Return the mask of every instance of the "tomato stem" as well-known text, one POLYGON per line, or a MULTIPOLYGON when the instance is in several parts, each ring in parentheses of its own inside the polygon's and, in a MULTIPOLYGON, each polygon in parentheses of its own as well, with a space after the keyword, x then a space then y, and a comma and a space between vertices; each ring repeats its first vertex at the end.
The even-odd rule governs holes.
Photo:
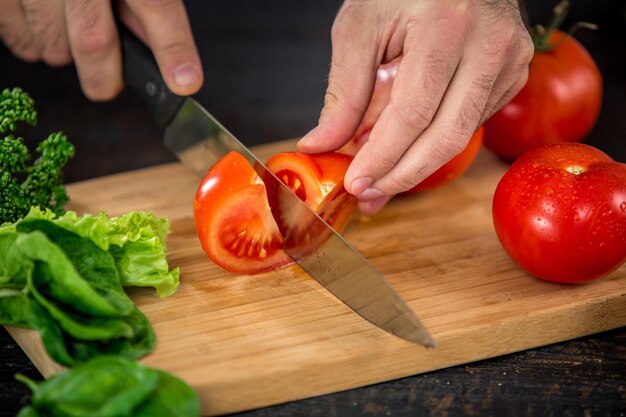
POLYGON ((567 37, 572 37, 579 28, 584 28, 592 30, 598 29, 598 26, 592 23, 584 22, 577 22, 571 26, 567 33, 555 42, 550 43, 550 37, 553 31, 561 26, 570 9, 570 5, 569 0, 562 0, 554 9, 554 13, 547 27, 537 24, 531 34, 536 52, 548 52, 554 50, 564 42, 567 37))

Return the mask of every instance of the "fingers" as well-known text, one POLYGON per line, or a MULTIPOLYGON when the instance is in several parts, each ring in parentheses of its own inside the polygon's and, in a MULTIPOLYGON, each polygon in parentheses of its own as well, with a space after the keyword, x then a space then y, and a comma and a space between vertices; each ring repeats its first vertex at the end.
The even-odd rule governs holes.
POLYGON ((3 10, 0 14, 0 38, 7 47, 16 57, 29 62, 33 62, 40 59, 40 52, 29 29, 23 9, 19 0, 5 0, 3 3, 3 10))
POLYGON ((193 94, 199 90, 203 81, 203 75, 202 68, 191 30, 186 11, 181 0, 162 0, 158 1, 140 0, 126 0, 128 7, 137 18, 140 23, 141 30, 154 54, 165 81, 169 88, 175 93, 181 95, 193 94))
POLYGON ((298 142, 297 148, 299 152, 318 153, 337 149, 349 141, 355 132, 368 106, 372 93, 377 69, 384 53, 375 46, 380 44, 379 33, 376 22, 377 16, 364 8, 360 2, 346 1, 335 19, 332 30, 332 58, 328 86, 318 125, 298 142))
POLYGON ((487 120, 501 108, 516 96, 526 83, 529 75, 529 64, 534 54, 534 47, 530 36, 524 36, 519 39, 517 46, 517 54, 512 54, 510 59, 506 63, 503 71, 499 74, 492 91, 481 119, 481 124, 487 120))
POLYGON ((407 190, 423 180, 463 150, 477 127, 488 117, 517 93, 526 81, 533 50, 525 29, 520 27, 514 17, 504 18, 498 13, 476 13, 477 9, 461 10, 457 13, 451 8, 441 7, 435 12, 438 20, 425 13, 422 20, 419 14, 408 20, 404 48, 404 56, 392 89, 390 101, 371 131, 367 142, 356 155, 345 176, 346 189, 359 197, 361 210, 368 214, 374 214, 394 195, 407 190))
POLYGON ((39 55, 44 62, 52 66, 61 66, 70 63, 72 59, 64 25, 65 21, 63 14, 63 2, 55 0, 22 0, 22 8, 35 45, 39 52, 39 55))
POLYGON ((382 196, 385 190, 370 190, 373 183, 391 171, 420 134, 428 128, 439 108, 440 103, 459 64, 464 43, 465 30, 450 31, 449 26, 463 24, 464 20, 463 16, 450 13, 440 17, 435 23, 427 24, 432 17, 426 15, 423 21, 418 20, 407 28, 404 52, 391 92, 390 101, 381 114, 370 134, 368 141, 356 155, 346 175, 346 189, 366 201, 382 196), (445 43, 440 42, 442 38, 446 39, 445 43))
POLYGON ((82 90, 89 99, 96 101, 111 100, 122 90, 123 82, 121 63, 121 53, 117 31, 110 2, 98 0, 66 0, 65 10, 67 30, 71 52, 74 59, 82 90))

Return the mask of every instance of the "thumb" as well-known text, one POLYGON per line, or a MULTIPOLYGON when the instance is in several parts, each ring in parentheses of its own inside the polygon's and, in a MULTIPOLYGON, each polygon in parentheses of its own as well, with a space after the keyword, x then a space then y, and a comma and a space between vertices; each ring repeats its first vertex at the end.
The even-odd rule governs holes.
POLYGON ((346 8, 346 2, 335 19, 331 35, 332 43, 332 57, 328 85, 325 96, 324 104, 317 126, 300 140, 297 145, 297 150, 306 153, 316 153, 337 150, 351 139, 362 120, 371 98, 376 77, 376 72, 380 62, 375 24, 364 24, 363 19, 372 20, 371 14, 360 10, 360 6, 352 4, 351 8, 346 8))

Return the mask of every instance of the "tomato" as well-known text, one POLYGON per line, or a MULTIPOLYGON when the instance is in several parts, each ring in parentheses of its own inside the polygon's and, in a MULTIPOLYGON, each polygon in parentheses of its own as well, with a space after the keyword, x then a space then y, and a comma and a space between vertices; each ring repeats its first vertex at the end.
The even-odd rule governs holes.
POLYGON ((626 261, 626 164, 615 162, 609 156, 593 147, 584 144, 565 143, 544 146, 526 153, 515 162, 500 181, 496 189, 493 202, 493 221, 497 235, 505 250, 518 265, 531 274, 545 280, 563 283, 579 283, 595 279, 610 273, 626 261))
MULTIPOLYGON (((345 154, 354 156, 368 139, 370 131, 389 102, 392 88, 401 58, 397 58, 389 63, 380 66, 377 72, 377 76, 372 97, 364 116, 352 139, 338 151, 345 154)), ((484 131, 480 126, 470 140, 465 150, 447 163, 425 180, 403 194, 411 194, 416 192, 435 188, 460 176, 470 167, 477 155, 482 143, 484 131)))
MULTIPOLYGON (((292 152, 276 154, 266 162, 266 166, 302 200, 338 232, 343 230, 356 206, 357 201, 355 197, 348 193, 343 186, 343 179, 352 158, 346 155, 337 153, 307 154, 292 152)), ((270 203, 276 219, 280 219, 282 215, 277 193, 274 188, 268 188, 268 194, 270 203)), ((278 220, 280 227, 285 223, 278 220)), ((267 176, 264 181, 268 182, 267 176)))
MULTIPOLYGON (((286 215, 297 216, 299 214, 282 208, 281 195, 275 186, 276 178, 268 174, 262 179, 242 155, 232 151, 210 169, 198 188, 194 204, 194 218, 199 239, 207 256, 224 269, 235 273, 252 274, 277 269, 290 264, 293 260, 283 252, 287 245, 296 245, 304 249, 299 254, 304 255, 321 244, 326 236, 322 235, 310 225, 305 224, 298 230, 289 230, 288 225, 303 223, 286 215)), ((274 155, 265 165, 302 200, 336 230, 341 231, 347 223, 357 204, 356 198, 347 192, 343 186, 343 179, 352 158, 346 155, 335 153, 309 155, 291 152, 274 155)))
POLYGON ((430 190, 449 182, 459 177, 466 172, 475 160, 482 145, 484 130, 482 125, 473 135, 465 149, 459 154, 441 167, 427 178, 403 194, 410 194, 421 191, 430 190))
POLYGON ((267 199, 266 188, 260 177, 244 157, 236 152, 230 152, 210 169, 198 188, 194 202, 194 217, 197 233, 205 253, 220 267, 230 272, 250 274, 273 270, 290 264, 292 260, 283 251, 284 242, 273 216, 267 199))
POLYGON ((545 144, 582 141, 597 121, 601 105, 602 91, 602 79, 599 70, 591 56, 576 40, 564 33, 555 29, 549 37, 548 44, 557 45, 554 49, 547 51, 536 50, 529 69, 529 77, 525 86, 516 96, 485 123, 484 145, 506 161, 513 161, 527 151, 545 144))

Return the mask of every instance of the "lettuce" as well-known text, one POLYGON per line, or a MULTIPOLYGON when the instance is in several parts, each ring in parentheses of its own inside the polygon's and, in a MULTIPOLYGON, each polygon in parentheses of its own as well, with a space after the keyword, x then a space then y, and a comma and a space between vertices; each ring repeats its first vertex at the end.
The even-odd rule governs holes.
POLYGON ((166 259, 165 239, 169 229, 169 221, 146 212, 133 212, 122 216, 110 218, 105 214, 79 216, 71 211, 59 217, 49 210, 34 208, 25 217, 15 223, 7 223, 0 226, 0 325, 27 327, 37 330, 48 353, 58 363, 70 366, 104 355, 118 355, 133 359, 143 357, 154 349, 155 335, 149 322, 124 291, 123 286, 153 286, 160 296, 172 295, 179 285, 179 268, 170 271, 166 259))
MULTIPOLYGON (((166 250, 165 239, 170 230, 169 222, 166 218, 158 217, 151 212, 136 211, 115 217, 109 217, 103 212, 96 215, 87 214, 82 216, 70 211, 59 217, 49 210, 43 211, 35 206, 19 223, 0 226, 0 235, 3 231, 14 230, 17 224, 34 219, 44 219, 90 240, 101 249, 110 253, 113 257, 122 285, 129 286, 154 287, 159 296, 164 297, 171 295, 175 292, 179 284, 179 267, 170 271, 166 258, 166 250)), ((2 282, 2 270, 0 265, 0 282, 2 282)))

